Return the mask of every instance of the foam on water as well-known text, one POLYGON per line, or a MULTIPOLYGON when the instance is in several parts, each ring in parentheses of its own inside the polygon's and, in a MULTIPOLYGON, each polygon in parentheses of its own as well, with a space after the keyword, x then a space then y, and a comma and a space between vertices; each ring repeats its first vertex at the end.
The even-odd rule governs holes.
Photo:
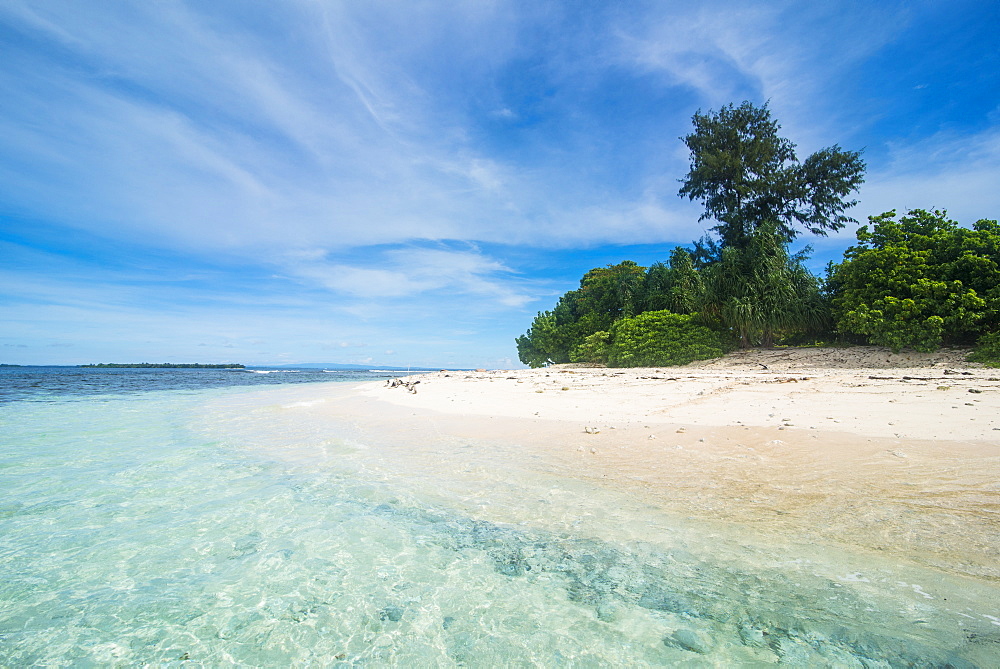
POLYGON ((762 544, 723 526, 672 517, 651 504, 534 466, 520 466, 508 446, 425 438, 422 446, 372 440, 344 424, 303 420, 303 411, 339 398, 314 386, 307 390, 225 391, 7 405, 0 407, 0 478, 0 666, 132 665, 192 662, 208 665, 541 666, 667 665, 695 660, 725 666, 780 662, 800 666, 997 666, 1000 656, 996 586, 897 562, 807 546, 762 544))

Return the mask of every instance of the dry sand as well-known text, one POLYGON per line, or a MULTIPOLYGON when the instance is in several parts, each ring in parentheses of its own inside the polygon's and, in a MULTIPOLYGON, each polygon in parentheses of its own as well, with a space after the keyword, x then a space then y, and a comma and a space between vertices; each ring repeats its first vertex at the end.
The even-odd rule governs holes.
MULTIPOLYGON (((1000 579, 1000 371, 965 363, 963 351, 895 355, 881 348, 857 348, 743 351, 718 360, 671 368, 621 369, 558 367, 536 370, 436 373, 412 377, 417 393, 376 383, 360 385, 349 410, 401 433, 443 435, 511 446, 510 466, 545 469, 627 491, 665 510, 701 520, 734 524, 762 537, 769 533, 881 553, 977 578, 1000 579)), ((460 467, 461 453, 442 454, 438 467, 460 467)))

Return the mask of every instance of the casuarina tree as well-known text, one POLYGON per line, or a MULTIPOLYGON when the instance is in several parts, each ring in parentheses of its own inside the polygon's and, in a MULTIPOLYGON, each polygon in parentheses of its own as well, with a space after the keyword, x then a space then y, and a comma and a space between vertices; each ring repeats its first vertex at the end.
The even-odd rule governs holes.
POLYGON ((801 228, 822 236, 856 221, 843 213, 857 202, 846 198, 862 184, 865 165, 858 152, 843 150, 837 145, 817 151, 800 162, 791 141, 778 135, 780 126, 772 117, 766 104, 758 107, 747 101, 738 106, 726 105, 717 112, 697 113, 693 116, 694 131, 682 139, 691 152, 690 171, 683 180, 679 195, 704 203, 705 210, 700 220, 713 219, 719 222, 713 229, 719 236, 723 246, 742 247, 748 245, 756 229, 767 222, 773 224, 786 241, 791 241, 801 228))

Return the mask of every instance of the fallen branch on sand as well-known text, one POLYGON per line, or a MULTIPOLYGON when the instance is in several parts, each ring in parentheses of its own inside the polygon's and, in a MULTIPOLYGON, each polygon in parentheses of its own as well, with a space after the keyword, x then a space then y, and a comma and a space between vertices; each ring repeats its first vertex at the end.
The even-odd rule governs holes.
POLYGON ((415 394, 417 393, 416 387, 420 382, 419 380, 413 381, 405 381, 399 378, 393 378, 386 382, 386 387, 391 388, 403 387, 407 389, 410 393, 415 394))

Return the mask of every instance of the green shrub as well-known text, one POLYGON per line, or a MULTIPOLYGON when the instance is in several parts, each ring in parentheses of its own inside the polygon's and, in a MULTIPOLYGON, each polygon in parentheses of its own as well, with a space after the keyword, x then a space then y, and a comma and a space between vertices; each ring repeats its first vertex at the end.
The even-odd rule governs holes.
POLYGON ((719 333, 695 322, 691 315, 681 315, 664 310, 643 313, 634 317, 621 319, 613 324, 610 332, 611 341, 607 349, 608 366, 619 367, 666 366, 687 364, 696 360, 720 357, 730 348, 719 333))
POLYGON ((571 354, 571 362, 586 363, 607 364, 608 358, 608 352, 610 341, 610 333, 606 331, 598 331, 584 338, 584 342, 575 348, 571 354))
POLYGON ((977 336, 997 329, 1000 315, 1000 227, 995 221, 982 220, 965 229, 940 211, 930 212, 917 209, 898 219, 895 211, 868 218, 874 229, 864 226, 856 232, 860 244, 847 249, 843 263, 831 266, 829 283, 836 326, 841 334, 865 335, 870 344, 889 346, 895 351, 905 348, 929 352, 943 345, 974 341, 977 336))
POLYGON ((1000 367, 1000 331, 986 334, 979 338, 976 346, 973 352, 966 357, 970 362, 979 362, 991 367, 1000 367))

